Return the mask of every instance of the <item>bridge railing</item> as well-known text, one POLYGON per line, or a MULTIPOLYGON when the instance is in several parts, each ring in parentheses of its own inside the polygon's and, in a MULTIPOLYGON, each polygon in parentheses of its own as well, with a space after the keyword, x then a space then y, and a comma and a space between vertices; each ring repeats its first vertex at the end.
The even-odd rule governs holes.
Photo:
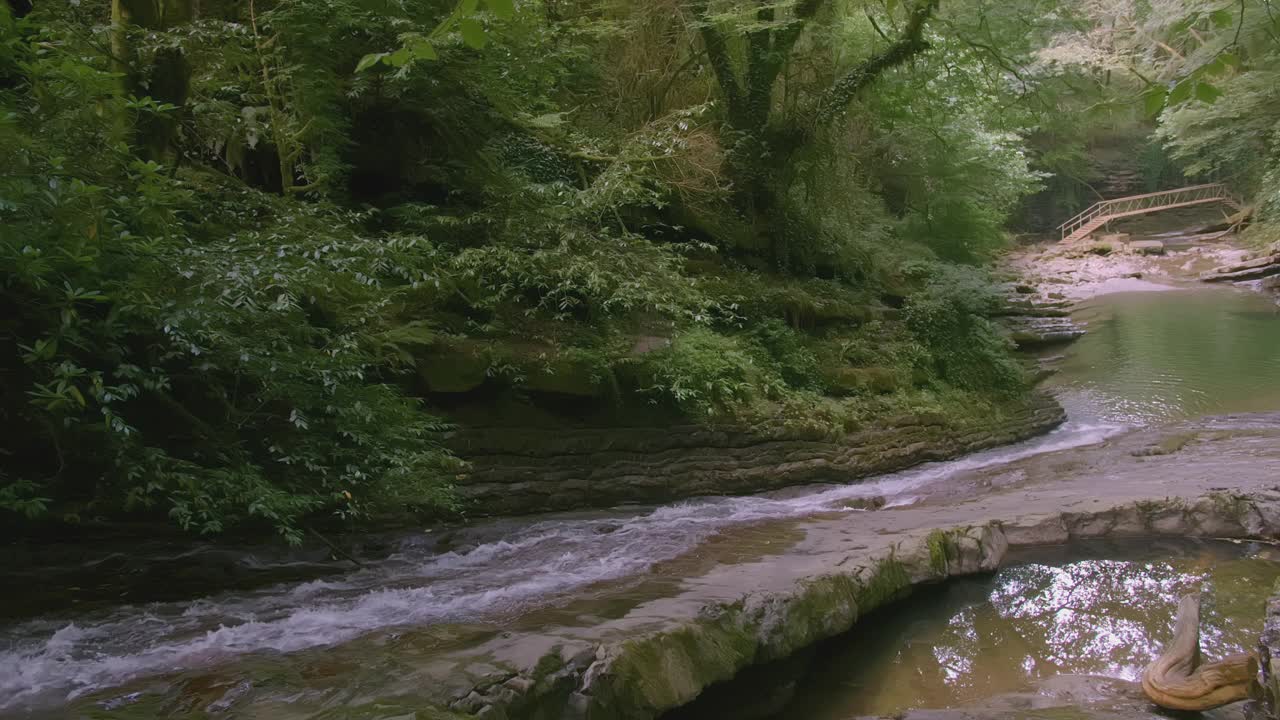
POLYGON ((1218 200, 1232 200, 1226 187, 1219 183, 1211 183, 1152 193, 1108 200, 1099 201, 1059 226, 1061 238, 1065 239, 1084 226, 1103 216, 1119 216, 1135 214, 1150 210, 1218 200))

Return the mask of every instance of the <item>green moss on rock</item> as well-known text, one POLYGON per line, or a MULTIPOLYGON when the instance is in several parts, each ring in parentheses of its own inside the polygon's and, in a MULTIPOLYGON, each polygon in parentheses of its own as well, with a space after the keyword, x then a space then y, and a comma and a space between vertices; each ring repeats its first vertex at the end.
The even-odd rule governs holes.
POLYGON ((1244 524, 1251 507, 1250 499, 1240 494, 1227 491, 1217 491, 1209 493, 1205 496, 1213 506, 1215 512, 1223 519, 1233 521, 1244 524))
POLYGON ((942 577, 948 573, 948 549, 951 543, 947 533, 940 530, 935 530, 929 534, 926 542, 929 552, 931 570, 942 577))
POLYGON ((911 582, 905 566, 893 557, 881 562, 863 583, 856 596, 857 605, 860 614, 864 614, 882 606, 893 600, 910 592, 911 582))
POLYGON ((599 360, 584 353, 556 357, 530 370, 527 374, 523 384, 526 390, 583 397, 600 397, 607 386, 605 380, 608 370, 599 360))
POLYGON ((704 688, 728 679, 755 659, 757 639, 740 625, 738 612, 727 612, 713 620, 707 620, 623 643, 618 656, 608 671, 612 681, 593 696, 593 706, 606 717, 648 717, 689 702, 704 688))
POLYGON ((857 579, 846 575, 830 575, 806 582, 801 592, 793 599, 777 610, 779 617, 765 624, 779 628, 768 639, 768 645, 765 659, 779 659, 822 639, 845 631, 853 625, 860 611, 857 598, 861 588, 857 579))

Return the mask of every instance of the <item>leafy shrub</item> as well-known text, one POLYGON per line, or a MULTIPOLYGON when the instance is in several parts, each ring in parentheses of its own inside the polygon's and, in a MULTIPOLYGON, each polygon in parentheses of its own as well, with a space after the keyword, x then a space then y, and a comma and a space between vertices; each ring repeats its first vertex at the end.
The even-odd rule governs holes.
POLYGON ((922 289, 910 297, 904 309, 905 321, 920 342, 928 349, 937 377, 956 387, 972 390, 1014 391, 1025 387, 1024 373, 1010 353, 1010 344, 986 317, 999 304, 999 295, 978 270, 956 266, 938 265, 922 289))
POLYGON ((752 400, 777 389, 781 383, 765 368, 761 368, 755 358, 756 353, 737 338, 718 334, 706 327, 695 327, 676 336, 668 348, 645 356, 644 368, 652 378, 652 384, 645 390, 652 396, 672 401, 680 408, 696 416, 711 417, 727 414, 740 409, 752 400))
POLYGON ((807 345, 803 336, 780 320, 775 318, 770 318, 750 329, 749 335, 756 345, 765 350, 764 361, 775 367, 784 381, 789 385, 796 388, 811 388, 815 386, 819 375, 817 357, 807 345))
POLYGON ((111 78, 50 41, 42 51, 11 45, 29 71, 23 82, 0 93, 0 144, 5 152, 0 173, 0 307, 5 318, 0 366, 6 378, 0 411, 15 447, 0 508, 35 516, 49 509, 84 516, 156 507, 189 529, 211 533, 238 526, 270 526, 295 542, 307 517, 324 511, 351 516, 388 503, 447 509, 452 505, 447 480, 459 464, 436 443, 444 426, 395 386, 373 338, 393 324, 406 295, 426 280, 436 251, 418 238, 365 238, 355 231, 360 215, 280 200, 224 181, 174 176, 169 168, 138 159, 115 139, 122 100, 106 93, 111 78), (27 95, 38 91, 44 100, 29 104, 27 95))

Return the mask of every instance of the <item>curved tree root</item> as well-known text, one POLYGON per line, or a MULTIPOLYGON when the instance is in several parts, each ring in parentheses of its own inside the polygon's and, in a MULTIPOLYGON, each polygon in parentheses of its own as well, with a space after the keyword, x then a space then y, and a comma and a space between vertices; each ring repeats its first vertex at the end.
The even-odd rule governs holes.
POLYGON ((1143 690, 1151 701, 1164 708, 1176 710, 1202 711, 1255 697, 1258 689, 1257 679, 1258 667, 1257 659, 1251 652, 1233 655, 1211 663, 1202 662, 1199 645, 1200 595, 1187 595, 1180 600, 1173 637, 1162 653, 1144 672, 1142 679, 1143 690))

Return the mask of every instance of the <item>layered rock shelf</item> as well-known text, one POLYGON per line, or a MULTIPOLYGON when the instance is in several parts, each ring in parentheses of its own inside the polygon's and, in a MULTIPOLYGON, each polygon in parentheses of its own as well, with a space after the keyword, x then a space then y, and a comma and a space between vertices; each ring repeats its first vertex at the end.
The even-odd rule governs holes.
POLYGON ((1084 335, 1085 329, 1070 318, 1072 302, 1064 299, 1047 299, 1040 296, 1041 290, 1032 285, 1018 283, 1011 286, 1010 291, 995 315, 1007 333, 1009 338, 1021 350, 1033 350, 1047 346, 1068 343, 1084 335))
POLYGON ((1047 346, 1067 343, 1077 339, 1085 334, 1085 329, 1068 317, 1035 317, 1019 316, 1006 318, 1005 323, 1010 335, 1010 339, 1021 349, 1029 350, 1047 346))
POLYGON ((1280 254, 1270 253, 1261 257, 1232 265, 1219 267, 1210 272, 1203 274, 1200 279, 1206 282, 1233 282, 1257 280, 1280 274, 1280 254))
POLYGON ((1048 431, 1066 419, 1061 408, 1048 394, 1034 393, 1023 401, 1008 404, 982 422, 957 424, 941 417, 909 416, 878 423, 875 427, 838 437, 778 430, 773 432, 730 426, 695 426, 590 428, 470 427, 453 436, 451 447, 472 464, 471 471, 457 482, 458 492, 468 504, 497 515, 611 506, 626 503, 655 503, 696 496, 744 494, 810 483, 845 482, 1022 440, 1048 431))

